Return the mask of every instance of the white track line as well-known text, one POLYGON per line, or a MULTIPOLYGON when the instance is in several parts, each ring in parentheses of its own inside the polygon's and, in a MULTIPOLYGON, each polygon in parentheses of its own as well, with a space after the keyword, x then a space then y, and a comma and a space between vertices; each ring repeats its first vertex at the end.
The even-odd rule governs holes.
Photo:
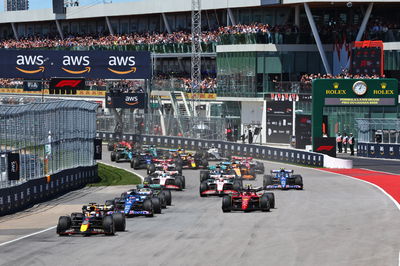
MULTIPOLYGON (((53 226, 46 229, 36 232, 20 237, 16 239, 1 243, 0 242, 0 247, 7 245, 29 237, 43 233, 56 228, 58 226, 53 226)), ((129 171, 129 170, 123 168, 110 164, 102 162, 101 163, 106 165, 124 170, 129 171)), ((136 175, 142 179, 143 182, 144 178, 142 175, 141 175, 133 171, 130 172, 132 172, 136 175)))
POLYGON ((58 226, 53 226, 51 227, 50 227, 46 229, 36 232, 20 237, 16 239, 1 243, 0 242, 0 247, 5 245, 10 244, 29 237, 43 233, 56 228, 58 226))
POLYGON ((110 164, 103 162, 99 162, 99 163, 109 166, 124 170, 130 172, 134 173, 136 175, 142 179, 142 183, 145 177, 143 177, 143 176, 139 174, 134 171, 125 169, 126 168, 122 168, 112 164, 110 164))

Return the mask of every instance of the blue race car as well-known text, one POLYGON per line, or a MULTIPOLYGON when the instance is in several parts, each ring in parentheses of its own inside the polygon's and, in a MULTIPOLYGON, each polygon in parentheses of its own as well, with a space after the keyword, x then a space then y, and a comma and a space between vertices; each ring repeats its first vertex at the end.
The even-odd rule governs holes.
POLYGON ((149 152, 139 152, 141 153, 137 153, 131 160, 131 168, 138 169, 147 169, 152 162, 152 159, 155 157, 149 152))
POLYGON ((303 183, 302 176, 300 175, 294 175, 294 170, 289 170, 281 169, 279 170, 271 170, 271 174, 269 175, 264 175, 263 180, 263 185, 264 189, 295 189, 299 190, 303 189, 303 183))
POLYGON ((118 212, 123 213, 128 217, 138 216, 142 215, 148 217, 153 217, 154 213, 161 213, 161 209, 162 207, 160 198, 153 194, 152 190, 149 188, 143 188, 138 190, 134 189, 124 193, 122 193, 121 197, 106 201, 106 205, 114 205, 114 212, 118 212))

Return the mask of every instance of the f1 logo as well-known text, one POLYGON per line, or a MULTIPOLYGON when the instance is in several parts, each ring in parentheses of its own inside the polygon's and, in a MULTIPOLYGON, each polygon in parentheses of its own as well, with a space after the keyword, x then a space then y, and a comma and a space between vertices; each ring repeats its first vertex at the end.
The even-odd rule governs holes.
POLYGON ((328 146, 324 145, 326 146, 320 146, 315 150, 318 151, 330 151, 335 148, 333 147, 335 146, 328 146))
POLYGON ((65 87, 69 87, 74 88, 78 86, 82 81, 83 80, 62 80, 58 82, 55 86, 55 87, 60 88, 65 87))

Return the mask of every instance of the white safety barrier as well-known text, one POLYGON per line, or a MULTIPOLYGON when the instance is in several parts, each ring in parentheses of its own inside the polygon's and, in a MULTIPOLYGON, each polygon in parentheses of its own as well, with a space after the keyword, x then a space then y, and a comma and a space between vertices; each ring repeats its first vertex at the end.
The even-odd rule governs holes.
POLYGON ((324 155, 324 167, 329 168, 334 168, 349 169, 353 168, 353 162, 352 160, 348 160, 331 157, 327 155, 324 155))

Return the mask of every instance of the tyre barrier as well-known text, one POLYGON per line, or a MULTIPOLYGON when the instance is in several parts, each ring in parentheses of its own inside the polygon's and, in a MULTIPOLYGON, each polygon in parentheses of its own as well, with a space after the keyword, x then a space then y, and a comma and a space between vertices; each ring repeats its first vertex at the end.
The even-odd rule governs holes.
POLYGON ((302 151, 291 149, 276 148, 267 146, 263 146, 255 144, 244 144, 225 141, 207 140, 192 139, 188 138, 163 136, 144 135, 124 134, 121 135, 107 132, 97 132, 97 138, 101 138, 105 141, 120 141, 122 140, 140 142, 144 144, 154 145, 167 148, 182 148, 190 150, 195 150, 212 146, 216 147, 227 156, 230 155, 254 157, 252 158, 279 162, 290 163, 309 166, 322 167, 324 166, 324 155, 318 153, 302 151))
POLYGON ((396 159, 400 159, 400 144, 386 144, 366 143, 357 143, 357 156, 363 157, 376 158, 396 159))
POLYGON ((50 176, 50 178, 44 177, 30 180, 20 185, 12 187, 0 189, 0 216, 6 215, 20 211, 40 202, 46 201, 68 192, 84 187, 86 184, 96 182, 99 180, 98 175, 98 168, 96 164, 95 166, 83 167, 79 167, 71 169, 67 169, 50 176))

